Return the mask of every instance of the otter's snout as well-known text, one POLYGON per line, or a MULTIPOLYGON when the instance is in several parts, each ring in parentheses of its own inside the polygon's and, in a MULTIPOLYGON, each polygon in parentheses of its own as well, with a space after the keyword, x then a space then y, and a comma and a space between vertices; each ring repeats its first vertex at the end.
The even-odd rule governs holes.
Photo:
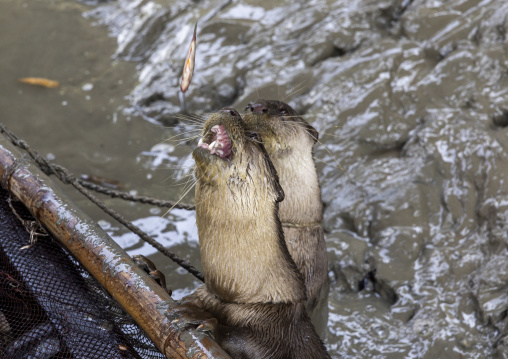
POLYGON ((251 103, 246 107, 246 111, 249 110, 254 113, 264 113, 268 112, 268 109, 266 105, 262 103, 256 102, 258 103, 251 103))

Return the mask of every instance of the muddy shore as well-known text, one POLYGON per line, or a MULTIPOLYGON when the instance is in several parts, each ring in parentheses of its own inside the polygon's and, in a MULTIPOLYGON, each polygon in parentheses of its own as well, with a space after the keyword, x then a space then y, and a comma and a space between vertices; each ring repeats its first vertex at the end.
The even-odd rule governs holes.
MULTIPOLYGON (((260 97, 285 100, 295 107, 322 134, 315 152, 325 205, 325 226, 332 282, 326 343, 333 358, 508 358, 507 338, 508 288, 508 180, 508 3, 502 0, 383 0, 286 2, 278 1, 119 1, 68 5, 56 0, 51 6, 36 1, 28 5, 66 27, 33 18, 54 32, 55 44, 39 49, 39 53, 56 53, 46 60, 47 77, 61 76, 50 64, 75 62, 78 70, 66 71, 60 92, 42 93, 15 83, 39 62, 32 59, 34 47, 19 53, 20 41, 0 40, 0 50, 6 55, 0 65, 8 74, 9 85, 0 85, 2 121, 57 162, 79 171, 121 180, 127 190, 173 199, 181 194, 181 187, 174 187, 165 179, 184 176, 194 141, 162 142, 165 138, 196 130, 191 123, 177 120, 179 77, 194 26, 198 20, 198 48, 194 80, 186 96, 187 110, 198 115, 227 106, 243 110, 247 102, 260 97), (65 27, 72 30, 70 37, 81 41, 65 43, 68 48, 81 50, 66 55, 70 61, 58 57, 65 27), (47 120, 36 122, 39 107, 47 120), (17 60, 30 57, 30 61, 13 67, 17 60)), ((199 258, 192 214, 180 211, 162 219, 162 211, 144 206, 132 206, 113 199, 112 204, 193 263, 199 258)), ((78 195, 74 196, 131 253, 151 254, 151 250, 89 206, 78 195)), ((37 35, 17 27, 13 19, 27 18, 27 10, 15 1, 0 0, 10 10, 0 15, 3 33, 26 33, 26 43, 37 35)), ((178 296, 191 291, 198 283, 156 254, 154 260, 164 271, 178 296)))

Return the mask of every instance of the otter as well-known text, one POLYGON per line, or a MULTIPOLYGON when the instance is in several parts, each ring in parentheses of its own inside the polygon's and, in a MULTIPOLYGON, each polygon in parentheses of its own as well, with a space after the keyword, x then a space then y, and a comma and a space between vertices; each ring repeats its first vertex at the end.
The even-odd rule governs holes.
POLYGON ((304 281, 287 248, 278 214, 278 205, 285 198, 276 172, 264 147, 258 140, 249 138, 239 113, 232 109, 224 109, 209 118, 205 124, 198 146, 193 152, 195 163, 196 187, 195 191, 196 217, 205 285, 199 288, 190 296, 199 302, 199 306, 210 313, 218 320, 217 339, 220 345, 235 358, 329 358, 323 343, 317 334, 305 310, 306 292, 304 281))
POLYGON ((320 188, 313 158, 313 147, 318 139, 318 132, 301 117, 286 103, 279 101, 261 99, 250 103, 242 114, 242 118, 248 130, 259 134, 263 144, 278 174, 281 185, 285 193, 285 200, 280 204, 279 215, 282 225, 287 246, 291 255, 304 279, 308 296, 307 309, 312 318, 318 320, 320 316, 327 318, 326 306, 329 288, 327 254, 322 225, 323 211, 320 188))

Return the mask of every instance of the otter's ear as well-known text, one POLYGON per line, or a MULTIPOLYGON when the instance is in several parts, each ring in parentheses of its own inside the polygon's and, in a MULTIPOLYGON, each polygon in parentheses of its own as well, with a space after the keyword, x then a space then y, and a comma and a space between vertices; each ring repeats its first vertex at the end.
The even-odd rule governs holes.
POLYGON ((268 173, 270 182, 274 188, 276 195, 276 202, 280 202, 284 200, 285 196, 284 192, 279 182, 279 178, 276 170, 265 148, 260 139, 259 134, 251 134, 250 137, 256 141, 263 154, 263 157, 268 169, 268 173))

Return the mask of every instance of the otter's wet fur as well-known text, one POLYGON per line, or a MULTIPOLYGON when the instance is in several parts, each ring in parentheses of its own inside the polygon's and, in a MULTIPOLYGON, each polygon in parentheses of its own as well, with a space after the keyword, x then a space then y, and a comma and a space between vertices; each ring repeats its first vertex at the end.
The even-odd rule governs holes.
POLYGON ((207 119, 203 132, 204 145, 212 143, 211 129, 227 134, 232 147, 219 156, 202 146, 194 150, 193 154, 196 164, 196 216, 205 284, 192 295, 200 300, 202 307, 216 317, 220 323, 217 329, 219 344, 235 358, 329 358, 305 310, 306 292, 303 279, 287 249, 278 215, 278 206, 284 195, 275 170, 263 146, 248 137, 240 116, 235 110, 225 109, 207 119))
POLYGON ((281 220, 288 249, 299 270, 304 277, 308 296, 307 308, 310 315, 315 308, 325 307, 329 288, 327 255, 323 229, 321 224, 323 210, 320 187, 313 158, 313 147, 318 139, 318 132, 310 125, 292 108, 287 104, 280 101, 259 99, 249 104, 242 116, 248 130, 258 133, 267 152, 278 174, 281 185, 285 193, 285 200, 280 204, 279 215, 281 220))

